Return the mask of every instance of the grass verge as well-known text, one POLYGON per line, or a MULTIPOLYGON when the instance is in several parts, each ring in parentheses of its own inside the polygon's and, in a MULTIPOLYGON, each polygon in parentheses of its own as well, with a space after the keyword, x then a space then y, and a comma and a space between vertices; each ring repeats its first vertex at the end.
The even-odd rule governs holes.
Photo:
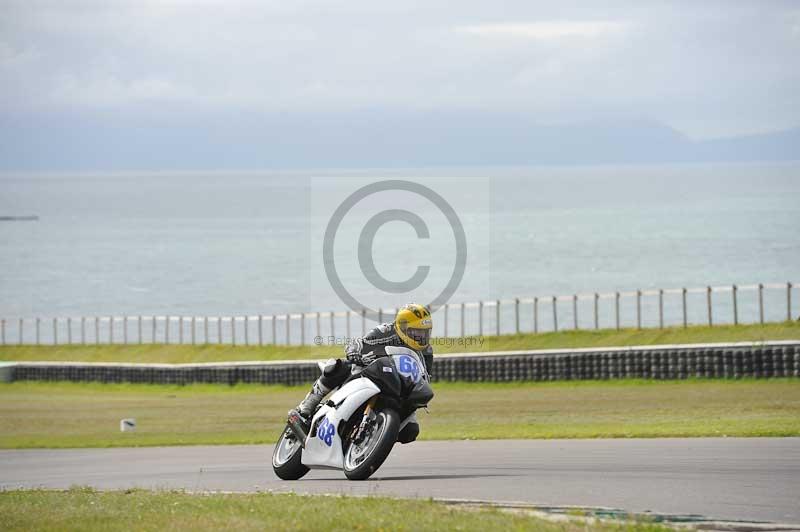
MULTIPOLYGON (((436 353, 470 352, 642 345, 781 340, 800 340, 800 322, 777 323, 730 326, 693 326, 688 328, 599 330, 562 331, 549 333, 494 336, 474 337, 469 344, 454 342, 449 346, 444 342, 456 339, 434 339, 436 353)), ((0 346, 0 361, 60 361, 166 363, 176 363, 263 360, 318 359, 342 356, 342 346, 298 346, 276 345, 256 346, 143 344, 139 345, 118 345, 0 346)))
MULTIPOLYGON (((633 380, 536 383, 437 383, 429 414, 423 411, 418 414, 422 428, 421 439, 574 438, 747 436, 800 436, 800 379, 730 381, 710 380, 664 381, 633 380)), ((197 385, 184 386, 20 382, 0 385, 0 448, 141 446, 160 445, 273 443, 282 428, 287 410, 301 400, 306 387, 197 385), (138 425, 136 433, 119 433, 119 419, 135 417, 138 425)))
POLYGON ((45 491, 41 490, 0 492, 0 529, 9 531, 50 530, 112 531, 143 530, 214 530, 449 530, 540 530, 546 532, 578 532, 586 529, 601 531, 621 530, 640 531, 662 531, 668 529, 651 523, 600 523, 588 525, 580 521, 554 523, 535 517, 492 509, 466 510, 431 501, 370 497, 362 498, 335 496, 303 496, 288 494, 189 494, 184 492, 134 490, 102 492, 80 488, 64 491, 45 491))

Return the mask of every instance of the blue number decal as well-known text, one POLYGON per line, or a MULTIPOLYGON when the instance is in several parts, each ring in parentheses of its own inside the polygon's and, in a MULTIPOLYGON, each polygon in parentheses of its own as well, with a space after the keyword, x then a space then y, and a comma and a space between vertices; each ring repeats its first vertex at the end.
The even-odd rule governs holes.
POLYGON ((411 357, 407 355, 402 355, 399 359, 399 366, 398 368, 401 373, 410 376, 414 382, 417 382, 419 378, 419 368, 417 362, 411 357))
POLYGON ((323 441, 326 445, 331 446, 333 442, 333 437, 335 433, 335 428, 333 424, 332 424, 327 417, 322 420, 317 430, 317 435, 319 439, 323 441))

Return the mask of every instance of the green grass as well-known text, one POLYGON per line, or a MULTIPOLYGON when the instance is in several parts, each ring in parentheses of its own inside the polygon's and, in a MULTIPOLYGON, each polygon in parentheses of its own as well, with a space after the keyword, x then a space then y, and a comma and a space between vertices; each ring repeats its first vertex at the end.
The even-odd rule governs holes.
POLYGON ((0 529, 10 531, 40 530, 45 531, 104 531, 151 530, 156 531, 187 530, 198 531, 235 530, 239 531, 260 530, 462 530, 466 531, 503 530, 540 530, 546 532, 563 532, 628 530, 637 532, 668 530, 661 526, 644 522, 603 523, 589 524, 579 521, 555 523, 531 516, 492 509, 466 510, 427 500, 409 500, 373 497, 313 496, 262 493, 248 494, 192 494, 176 491, 154 491, 136 490, 101 492, 88 489, 74 488, 66 491, 23 490, 0 492, 0 529))
MULTIPOLYGON (((632 380, 537 383, 437 383, 429 414, 422 410, 418 415, 422 426, 421 439, 572 438, 747 436, 800 436, 800 379, 728 381, 712 380, 663 381, 632 380)), ((308 388, 252 385, 196 385, 184 386, 20 382, 0 385, 0 448, 141 446, 160 445, 273 443, 283 426, 286 412, 300 400, 308 388), (119 433, 119 419, 136 417, 138 426, 135 433, 119 433)))
MULTIPOLYGON (((482 342, 469 345, 443 345, 444 339, 435 339, 435 352, 440 354, 457 352, 622 346, 641 345, 780 340, 800 340, 800 322, 784 322, 760 325, 718 326, 693 326, 689 328, 600 330, 565 331, 554 333, 484 336, 482 342)), ((140 345, 0 346, 0 360, 32 361, 141 362, 178 363, 259 360, 320 359, 341 356, 344 350, 339 346, 303 346, 269 345, 265 346, 185 345, 144 344, 140 345)))

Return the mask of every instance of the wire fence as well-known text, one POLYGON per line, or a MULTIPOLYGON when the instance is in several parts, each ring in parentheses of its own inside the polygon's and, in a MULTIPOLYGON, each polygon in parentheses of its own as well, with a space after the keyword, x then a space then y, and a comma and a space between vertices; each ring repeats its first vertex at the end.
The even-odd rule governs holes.
MULTIPOLYGON (((774 322, 796 319, 794 307, 798 298, 798 283, 780 283, 641 290, 606 293, 587 293, 446 304, 434 313, 435 336, 448 338, 588 329, 655 328, 696 325, 731 325, 774 322)), ((342 345, 351 337, 364 334, 377 323, 368 319, 365 311, 330 311, 247 316, 104 316, 9 318, 0 319, 0 345, 141 344, 214 344, 245 345, 290 344, 297 345, 342 345)), ((378 322, 391 320, 397 309, 381 309, 378 322)))

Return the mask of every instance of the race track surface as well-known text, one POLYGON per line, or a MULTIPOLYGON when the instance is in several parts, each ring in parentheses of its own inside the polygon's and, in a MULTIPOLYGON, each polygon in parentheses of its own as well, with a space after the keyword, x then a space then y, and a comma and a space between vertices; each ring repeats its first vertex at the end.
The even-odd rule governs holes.
POLYGON ((313 470, 301 481, 287 482, 277 479, 271 469, 271 446, 213 446, 61 450, 0 450, 0 488, 32 487, 66 488, 73 485, 88 485, 102 489, 131 487, 247 491, 265 490, 364 495, 368 494, 411 497, 462 498, 501 501, 519 501, 558 506, 571 505, 612 507, 634 512, 649 511, 671 514, 695 514, 717 519, 800 523, 800 438, 718 438, 710 439, 535 440, 422 442, 396 446, 391 456, 373 478, 364 482, 348 482, 340 471, 313 470))

